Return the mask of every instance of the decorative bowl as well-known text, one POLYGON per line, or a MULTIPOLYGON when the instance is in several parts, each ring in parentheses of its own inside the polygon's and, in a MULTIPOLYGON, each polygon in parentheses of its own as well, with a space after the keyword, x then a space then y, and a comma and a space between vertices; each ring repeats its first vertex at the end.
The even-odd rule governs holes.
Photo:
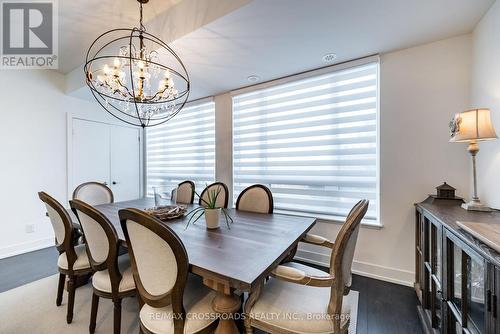
POLYGON ((166 206, 161 206, 150 208, 145 209, 145 212, 163 221, 172 220, 181 217, 185 215, 187 211, 187 207, 182 205, 164 205, 166 206))

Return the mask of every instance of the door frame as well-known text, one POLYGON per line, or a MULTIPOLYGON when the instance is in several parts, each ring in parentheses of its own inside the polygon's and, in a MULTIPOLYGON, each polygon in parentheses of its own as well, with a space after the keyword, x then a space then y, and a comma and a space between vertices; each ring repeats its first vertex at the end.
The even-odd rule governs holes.
POLYGON ((66 131, 67 153, 66 159, 67 165, 67 192, 66 196, 68 201, 72 199, 73 187, 72 188, 74 174, 73 176, 73 120, 81 120, 104 124, 112 126, 119 126, 127 128, 138 129, 139 131, 139 193, 140 197, 144 196, 145 183, 144 180, 144 165, 145 167, 144 151, 145 135, 143 130, 137 127, 118 122, 98 120, 94 118, 82 116, 80 113, 76 114, 75 112, 69 111, 67 114, 67 133, 66 131))

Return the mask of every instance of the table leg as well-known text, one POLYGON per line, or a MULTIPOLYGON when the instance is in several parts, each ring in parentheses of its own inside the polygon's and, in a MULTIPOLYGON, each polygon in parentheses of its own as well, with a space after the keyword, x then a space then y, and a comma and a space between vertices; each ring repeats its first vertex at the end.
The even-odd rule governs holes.
POLYGON ((216 280, 208 278, 204 278, 203 281, 204 284, 217 292, 216 296, 212 302, 212 309, 218 314, 219 318, 218 326, 215 331, 215 334, 235 334, 239 332, 235 322, 235 312, 239 311, 241 306, 241 298, 234 293, 234 289, 230 287, 229 282, 216 280))
POLYGON ((229 295, 222 292, 217 292, 217 295, 214 299, 212 304, 214 311, 218 313, 219 317, 219 322, 218 326, 215 331, 215 334, 232 334, 239 333, 239 331, 234 320, 234 313, 238 311, 241 306, 241 301, 240 297, 231 292, 229 295))

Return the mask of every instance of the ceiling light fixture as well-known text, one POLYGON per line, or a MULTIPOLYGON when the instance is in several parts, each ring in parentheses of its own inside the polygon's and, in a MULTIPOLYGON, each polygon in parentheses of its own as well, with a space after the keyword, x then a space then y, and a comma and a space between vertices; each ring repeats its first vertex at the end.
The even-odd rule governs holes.
POLYGON ((338 56, 334 53, 329 53, 327 54, 322 57, 322 61, 326 63, 329 63, 334 61, 337 57, 338 56))
POLYGON ((250 75, 252 76, 248 76, 247 80, 252 83, 258 82, 260 79, 260 77, 256 75, 250 75))
POLYGON ((150 0, 137 0, 140 5, 140 15, 139 26, 131 29, 114 29, 101 34, 91 45, 87 53, 84 69, 87 84, 98 103, 113 116, 129 124, 144 127, 152 126, 164 123, 176 115, 184 106, 189 96, 190 84, 188 73, 183 63, 176 53, 164 42, 157 37, 146 32, 143 22, 143 5, 150 0))

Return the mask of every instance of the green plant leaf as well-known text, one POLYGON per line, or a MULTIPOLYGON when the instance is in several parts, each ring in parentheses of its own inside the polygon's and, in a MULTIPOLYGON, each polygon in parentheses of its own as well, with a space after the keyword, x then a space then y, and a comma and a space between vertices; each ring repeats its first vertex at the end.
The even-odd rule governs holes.
POLYGON ((226 224, 229 230, 231 228, 230 226, 230 222, 231 224, 233 223, 233 219, 230 216, 226 211, 224 208, 221 210, 224 214, 224 218, 225 217, 226 224))
POLYGON ((187 216, 191 215, 191 217, 189 217, 188 221, 184 230, 185 230, 190 226, 188 225, 192 222, 193 225, 204 213, 204 210, 201 206, 190 211, 187 215, 187 216), (200 212, 201 210, 201 214, 195 219, 193 218, 195 217, 196 213, 200 212), (194 219, 194 222, 193 220, 194 219))

